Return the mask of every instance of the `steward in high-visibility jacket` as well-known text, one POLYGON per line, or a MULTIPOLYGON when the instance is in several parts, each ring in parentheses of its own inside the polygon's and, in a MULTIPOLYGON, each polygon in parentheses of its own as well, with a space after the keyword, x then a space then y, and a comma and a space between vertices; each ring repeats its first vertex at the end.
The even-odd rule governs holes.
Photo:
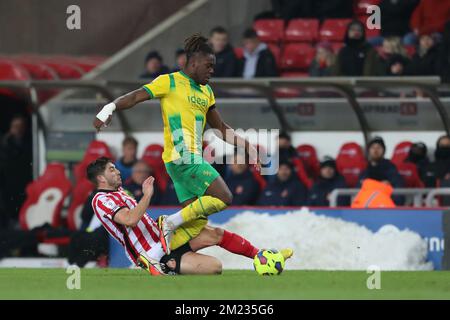
POLYGON ((379 181, 372 179, 366 179, 362 181, 362 186, 356 197, 351 205, 351 208, 395 208, 395 204, 391 197, 393 190, 392 186, 388 183, 379 181))

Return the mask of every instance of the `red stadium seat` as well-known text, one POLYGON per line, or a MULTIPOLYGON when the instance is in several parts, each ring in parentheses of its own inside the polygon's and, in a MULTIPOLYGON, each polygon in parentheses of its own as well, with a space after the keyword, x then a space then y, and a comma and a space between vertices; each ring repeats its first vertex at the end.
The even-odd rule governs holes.
POLYGON ((89 164, 90 163, 98 158, 103 157, 107 157, 113 160, 115 160, 108 146, 105 142, 97 140, 93 140, 88 146, 84 155, 82 161, 74 166, 74 174, 76 182, 80 181, 86 178, 86 169, 89 164))
POLYGON ((344 41, 345 34, 347 29, 347 25, 353 20, 350 19, 326 19, 323 23, 319 33, 320 35, 320 40, 324 41, 339 42, 344 41))
POLYGON ((79 67, 73 64, 67 62, 61 61, 56 61, 44 59, 42 63, 46 65, 55 71, 58 75, 60 79, 77 79, 82 77, 84 73, 84 71, 79 67))
POLYGON ((285 31, 285 35, 284 39, 288 42, 314 42, 318 39, 319 31, 319 19, 293 19, 289 21, 289 22, 287 27, 285 31))
POLYGON ((275 44, 271 43, 269 43, 268 46, 269 50, 270 50, 274 57, 278 68, 280 68, 280 59, 281 51, 279 46, 275 44))
MULTIPOLYGON (((31 77, 27 70, 19 64, 15 62, 10 59, 0 59, 0 80, 27 80, 31 79, 31 77)), ((15 90, 5 89, 1 88, 0 93, 2 95, 6 95, 12 97, 17 97, 18 95, 25 94, 24 90, 15 90)))
POLYGON ((305 169, 305 167, 301 159, 299 158, 294 158, 292 161, 292 163, 295 169, 297 175, 299 179, 304 185, 307 189, 310 189, 312 187, 313 183, 312 179, 310 179, 305 169))
POLYGON ((331 47, 334 53, 337 54, 338 54, 341 49, 345 44, 342 42, 332 42, 331 45, 331 47))
POLYGON ((142 157, 142 160, 146 162, 149 166, 153 168, 154 173, 156 182, 160 190, 165 191, 166 189, 169 177, 165 168, 164 163, 162 159, 162 154, 164 149, 162 145, 156 144, 149 144, 146 148, 142 157))
POLYGON ((371 5, 377 5, 382 1, 380 0, 357 0, 355 1, 354 2, 354 14, 358 16, 367 15, 367 7, 369 7, 371 5))
POLYGON ((254 22, 253 27, 257 34, 259 39, 264 42, 277 42, 283 39, 284 35, 284 20, 280 19, 262 19, 254 22))
POLYGON ((237 59, 242 59, 244 57, 244 53, 243 48, 237 47, 234 48, 234 53, 237 59))
POLYGON ((314 179, 318 177, 320 173, 320 164, 317 155, 316 149, 312 145, 306 144, 304 144, 297 147, 297 151, 305 166, 306 171, 311 175, 314 179))
POLYGON ((28 185, 26 189, 27 198, 20 210, 19 217, 21 227, 25 230, 29 230, 41 226, 46 223, 50 224, 55 227, 61 226, 61 211, 64 201, 69 194, 72 185, 65 175, 65 169, 64 165, 57 163, 52 163, 47 166, 43 175, 28 185))
POLYGON ((391 159, 392 162, 397 165, 398 164, 403 163, 407 157, 412 144, 412 142, 408 141, 404 141, 397 144, 394 149, 393 155, 391 159))
POLYGON ((87 199, 90 194, 94 189, 94 185, 88 180, 85 178, 76 183, 72 193, 72 198, 71 203, 68 209, 67 220, 67 225, 70 230, 79 230, 81 226, 81 213, 87 199))
POLYGON ((349 187, 353 187, 357 185, 361 173, 367 166, 367 162, 364 156, 363 150, 359 144, 352 142, 342 145, 336 158, 336 164, 338 172, 345 178, 346 182, 349 187))
POLYGON ((315 55, 315 49, 311 45, 304 43, 292 43, 286 45, 283 51, 281 61, 281 65, 282 69, 292 70, 293 69, 308 70, 309 67, 315 55))
POLYGON ((367 17, 364 16, 359 18, 359 21, 361 21, 365 27, 365 30, 366 38, 378 37, 379 35, 380 37, 381 31, 380 29, 369 29, 367 26, 367 17))
POLYGON ((396 165, 399 173, 402 177, 405 183, 405 187, 410 188, 424 188, 425 186, 421 179, 420 179, 416 165, 412 163, 408 162, 402 162, 404 163, 399 163, 396 165))

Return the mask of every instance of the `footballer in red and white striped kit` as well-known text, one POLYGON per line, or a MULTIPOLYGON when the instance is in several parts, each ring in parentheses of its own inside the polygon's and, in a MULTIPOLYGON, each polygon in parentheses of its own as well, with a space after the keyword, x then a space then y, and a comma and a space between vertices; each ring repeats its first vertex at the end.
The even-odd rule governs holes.
POLYGON ((112 236, 124 246, 127 255, 130 260, 136 263, 140 253, 144 252, 150 257, 158 261, 164 256, 165 252, 160 241, 160 231, 155 223, 148 215, 144 214, 135 227, 128 227, 120 224, 114 221, 114 217, 121 209, 125 208, 132 209, 136 207, 138 203, 132 198, 119 186, 118 191, 104 190, 99 189, 92 201, 92 206, 97 217, 112 236))
POLYGON ((119 170, 115 166, 110 159, 102 157, 90 163, 87 169, 87 177, 97 186, 97 192, 92 201, 92 206, 96 216, 108 232, 123 246, 128 257, 133 263, 147 270, 153 275, 161 275, 167 273, 175 274, 179 273, 190 274, 214 274, 221 273, 222 266, 220 261, 213 257, 193 252, 188 242, 170 253, 162 232, 155 221, 146 214, 154 190, 153 188, 154 178, 150 177, 145 180, 142 185, 143 196, 139 202, 127 194, 121 187, 122 182, 119 170))

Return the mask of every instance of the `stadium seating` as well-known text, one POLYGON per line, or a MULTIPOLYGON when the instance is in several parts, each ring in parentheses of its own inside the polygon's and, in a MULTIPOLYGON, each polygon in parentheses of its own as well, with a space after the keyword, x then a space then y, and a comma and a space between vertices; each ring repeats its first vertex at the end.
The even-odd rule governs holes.
POLYGON ((294 167, 296 173, 299 179, 306 188, 309 189, 311 188, 313 184, 313 180, 309 178, 308 174, 302 161, 300 158, 295 158, 291 160, 294 167))
POLYGON ((257 34, 259 39, 264 42, 277 42, 281 41, 284 37, 284 20, 280 19, 262 19, 254 22, 253 27, 257 34))
POLYGON ((285 35, 284 40, 287 42, 313 42, 317 41, 319 33, 319 19, 293 19, 289 21, 289 22, 287 27, 285 31, 285 35))
POLYGON ((156 144, 151 144, 146 147, 143 154, 142 160, 146 162, 149 166, 153 168, 154 173, 157 186, 160 190, 165 191, 167 186, 168 180, 168 176, 163 160, 162 161, 163 146, 156 144))
POLYGON ((406 189, 407 188, 424 188, 425 186, 423 182, 421 180, 419 176, 417 168, 415 164, 408 162, 402 162, 404 163, 399 163, 396 165, 399 173, 402 177, 404 181, 406 189))
POLYGON ((47 223, 55 227, 61 226, 61 211, 64 201, 69 194, 72 185, 65 175, 65 169, 64 165, 57 163, 52 163, 47 166, 43 175, 28 185, 26 189, 26 200, 20 209, 19 218, 22 229, 29 230, 47 223))
POLYGON ((340 50, 345 44, 342 42, 332 42, 331 45, 331 47, 334 53, 337 54, 338 54, 340 50))
POLYGON ((94 189, 94 186, 88 179, 84 178, 76 183, 73 189, 71 203, 68 209, 67 220, 67 225, 70 230, 79 230, 81 226, 81 213, 86 201, 91 193, 94 189))
POLYGON ((287 44, 284 48, 281 59, 281 68, 284 70, 291 70, 289 71, 298 70, 307 71, 315 55, 315 49, 310 44, 304 43, 290 43, 292 44, 287 44))
POLYGON ((74 166, 74 171, 75 181, 80 181, 86 178, 86 169, 90 162, 95 160, 100 157, 107 157, 114 160, 114 158, 108 146, 105 142, 97 140, 93 140, 88 146, 81 162, 74 166))
POLYGON ((320 29, 319 36, 320 40, 323 41, 338 42, 342 42, 344 39, 347 26, 352 20, 350 19, 325 19, 320 29))
POLYGON ((305 144, 298 146, 296 149, 298 153, 304 164, 306 171, 311 174, 314 179, 318 177, 320 173, 320 164, 317 155, 316 149, 312 145, 306 144, 305 144))
POLYGON ((342 145, 340 149, 336 158, 336 164, 338 172, 343 176, 346 181, 348 187, 355 187, 357 184, 361 173, 367 166, 367 162, 364 156, 363 150, 360 145, 354 142, 349 142, 342 145))
POLYGON ((407 157, 412 144, 412 142, 408 141, 404 141, 397 144, 394 149, 392 158, 391 159, 392 162, 397 165, 403 163, 407 157))
MULTIPOLYGON (((13 61, 9 59, 0 59, 0 80, 28 80, 31 78, 29 73, 25 68, 13 61)), ((1 88, 0 91, 0 95, 5 95, 11 97, 15 97, 19 94, 20 95, 22 91, 20 90, 15 90, 5 89, 1 88)))
POLYGON ((370 38, 380 36, 381 32, 380 31, 382 30, 378 29, 369 29, 367 26, 367 17, 363 16, 364 17, 359 17, 359 21, 361 21, 365 27, 366 38, 370 38))
POLYGON ((363 16, 367 15, 367 7, 371 6, 372 5, 380 5, 378 4, 382 1, 380 0, 355 0, 354 3, 354 11, 355 15, 359 16, 363 16))

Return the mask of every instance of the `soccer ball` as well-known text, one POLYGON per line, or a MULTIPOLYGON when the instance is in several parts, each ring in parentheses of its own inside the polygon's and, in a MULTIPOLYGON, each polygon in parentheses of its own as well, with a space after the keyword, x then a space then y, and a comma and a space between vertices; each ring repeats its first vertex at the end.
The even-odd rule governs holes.
POLYGON ((258 252, 255 256, 253 265, 256 272, 260 275, 279 275, 283 270, 285 266, 285 261, 283 256, 276 250, 272 249, 268 250, 264 249, 258 252))

